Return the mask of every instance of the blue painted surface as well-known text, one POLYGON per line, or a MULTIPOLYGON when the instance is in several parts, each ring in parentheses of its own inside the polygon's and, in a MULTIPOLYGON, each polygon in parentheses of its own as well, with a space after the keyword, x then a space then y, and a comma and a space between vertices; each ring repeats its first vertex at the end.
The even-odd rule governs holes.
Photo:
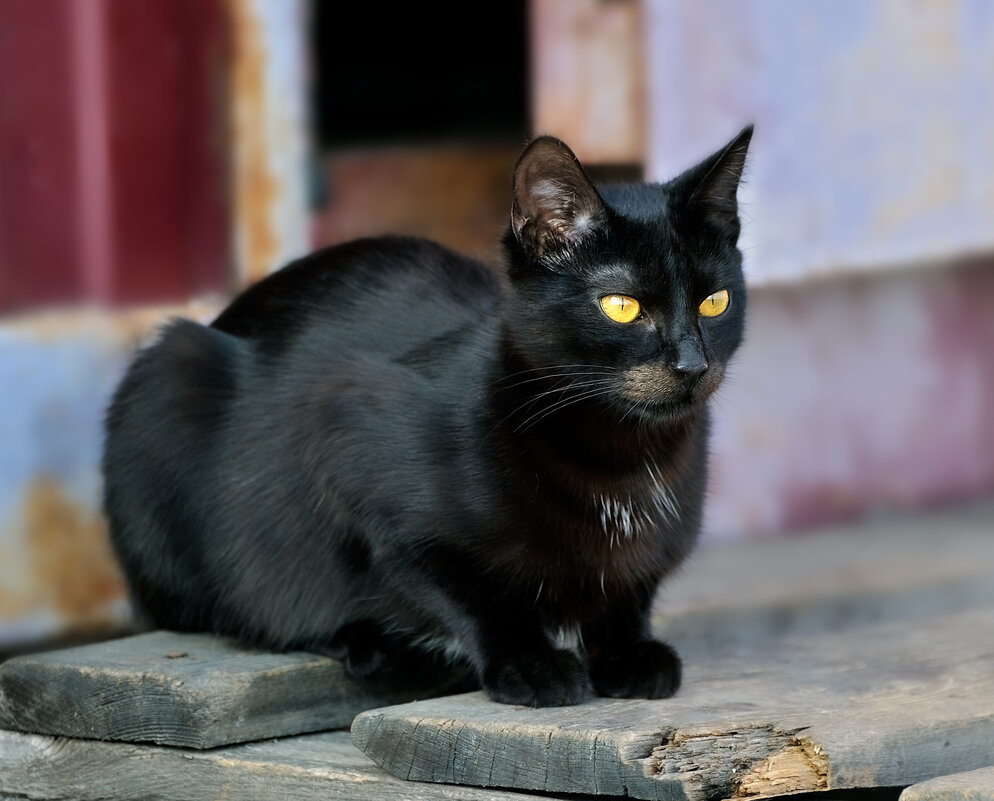
POLYGON ((101 422, 111 389, 122 372, 127 355, 122 343, 105 337, 81 335, 43 339, 26 332, 0 327, 0 439, 4 444, 0 452, 0 511, 17 507, 25 488, 39 475, 47 475, 85 499, 93 498, 100 484, 96 467, 102 441, 101 422))
MULTIPOLYGON (((74 314, 65 318, 56 315, 29 321, 0 324, 0 648, 53 636, 77 625, 76 612, 86 615, 87 626, 112 625, 123 620, 128 611, 123 596, 80 610, 65 609, 65 597, 78 598, 90 578, 72 572, 93 569, 91 558, 106 560, 105 549, 89 550, 93 542, 67 542, 66 536, 100 537, 102 419, 111 394, 136 346, 111 318, 93 314, 74 314), (49 538, 35 541, 39 531, 32 528, 32 514, 36 521, 54 518, 61 528, 52 541, 61 543, 67 553, 39 553, 39 548, 51 547, 49 538), (38 586, 53 575, 72 578, 73 587, 60 597, 59 588, 38 586), (42 496, 49 508, 28 509, 38 487, 46 488, 42 496)), ((104 565, 91 579, 98 582, 114 570, 104 565)))

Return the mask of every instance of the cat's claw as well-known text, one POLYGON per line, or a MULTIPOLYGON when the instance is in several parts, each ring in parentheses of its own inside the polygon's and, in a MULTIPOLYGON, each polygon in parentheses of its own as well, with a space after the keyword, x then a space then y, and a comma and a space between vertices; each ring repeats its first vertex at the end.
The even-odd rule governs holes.
POLYGON ((681 682, 682 668, 680 658, 671 646, 655 640, 647 640, 634 643, 624 648, 615 650, 597 660, 591 667, 591 677, 596 693, 601 696, 621 698, 644 698, 651 699, 668 698, 678 690, 681 682))
POLYGON ((502 703, 535 707, 562 706, 583 703, 591 694, 591 687, 586 664, 572 651, 556 650, 549 653, 521 656, 496 662, 484 671, 483 680, 484 689, 492 700, 502 703))

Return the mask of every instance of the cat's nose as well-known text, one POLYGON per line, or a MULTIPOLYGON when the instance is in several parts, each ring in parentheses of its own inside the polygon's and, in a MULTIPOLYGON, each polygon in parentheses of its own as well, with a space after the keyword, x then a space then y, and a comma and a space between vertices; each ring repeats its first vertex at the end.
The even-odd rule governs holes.
POLYGON ((707 371, 708 364, 704 358, 700 357, 699 359, 682 359, 670 365, 671 369, 681 377, 685 382, 690 383, 695 381, 707 371))
POLYGON ((698 339, 686 337, 679 342, 675 353, 668 366, 687 383, 693 383, 708 369, 708 363, 703 351, 701 343, 698 339))

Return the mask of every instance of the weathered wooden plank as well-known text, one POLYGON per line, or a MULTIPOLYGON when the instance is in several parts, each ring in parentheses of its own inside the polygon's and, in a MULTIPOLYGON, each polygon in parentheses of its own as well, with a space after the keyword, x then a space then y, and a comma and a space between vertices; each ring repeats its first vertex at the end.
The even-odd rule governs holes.
MULTIPOLYGON (((910 786, 901 793, 899 801, 994 801, 994 764, 992 766, 965 772, 942 776, 910 786)), ((992 744, 991 760, 994 760, 994 744, 992 744)))
POLYGON ((713 544, 697 549, 683 569, 663 584, 654 618, 655 629, 684 648, 721 647, 733 644, 747 645, 761 638, 839 630, 887 620, 908 619, 994 602, 994 504, 985 502, 912 515, 900 515, 803 534, 742 542, 713 544))
POLYGON ((713 798, 767 797, 802 791, 905 785, 949 772, 973 769, 990 763, 994 727, 994 605, 954 613, 871 625, 850 631, 759 643, 687 658, 685 685, 673 700, 655 701, 596 700, 581 706, 535 710, 493 704, 477 693, 365 712, 352 723, 353 742, 394 775, 420 780, 562 792, 626 795, 639 798, 702 801, 713 798))
POLYGON ((380 693, 347 677, 340 662, 310 653, 273 654, 245 649, 226 639, 205 635, 158 631, 107 642, 11 659, 0 666, 0 728, 54 735, 154 743, 200 748, 348 726, 355 714, 364 709, 419 697, 412 690, 380 693))
POLYGON ((398 801, 495 801, 506 798, 527 801, 534 795, 400 781, 381 770, 350 744, 345 732, 305 735, 281 740, 224 747, 203 752, 166 747, 61 738, 0 730, 0 799, 16 799, 94 801, 210 801, 232 797, 241 801, 271 801, 278 798, 329 801, 398 801))

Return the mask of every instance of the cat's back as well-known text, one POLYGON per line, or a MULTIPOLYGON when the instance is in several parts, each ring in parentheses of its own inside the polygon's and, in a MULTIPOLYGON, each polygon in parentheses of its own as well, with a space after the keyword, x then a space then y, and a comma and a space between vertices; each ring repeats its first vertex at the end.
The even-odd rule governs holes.
MULTIPOLYGON (((446 451, 472 425, 474 401, 485 381, 496 328, 494 310, 500 299, 500 280, 487 266, 426 240, 390 237, 352 242, 318 252, 268 276, 235 298, 210 327, 177 320, 135 360, 116 394, 107 418, 106 497, 114 544, 129 573, 133 591, 158 624, 192 628, 204 615, 222 629, 247 633, 252 626, 231 608, 256 608, 257 582, 215 573, 215 565, 230 565, 231 553, 240 552, 237 569, 248 578, 258 554, 272 554, 271 532, 280 530, 287 549, 316 565, 324 564, 323 540, 310 532, 349 529, 356 514, 371 528, 405 497, 433 510, 457 502, 439 499, 458 471, 473 472, 475 454, 446 451), (217 623, 223 598, 231 618, 217 623), (220 600, 202 588, 217 585, 220 600), (445 478, 431 471, 437 463, 445 478)), ((345 590, 346 578, 326 590, 327 574, 299 577, 316 599, 345 590)), ((275 602, 264 614, 284 620, 292 616, 275 602)), ((344 602, 335 595, 328 607, 338 609, 344 602)))
POLYGON ((315 330, 334 335, 336 347, 379 351, 392 358, 401 357, 412 349, 439 343, 454 332, 491 316, 501 296, 500 275, 486 265, 429 240, 411 237, 390 236, 355 240, 315 252, 276 271, 243 292, 211 323, 214 328, 254 341, 262 350, 280 352, 303 335, 314 336, 315 330))

